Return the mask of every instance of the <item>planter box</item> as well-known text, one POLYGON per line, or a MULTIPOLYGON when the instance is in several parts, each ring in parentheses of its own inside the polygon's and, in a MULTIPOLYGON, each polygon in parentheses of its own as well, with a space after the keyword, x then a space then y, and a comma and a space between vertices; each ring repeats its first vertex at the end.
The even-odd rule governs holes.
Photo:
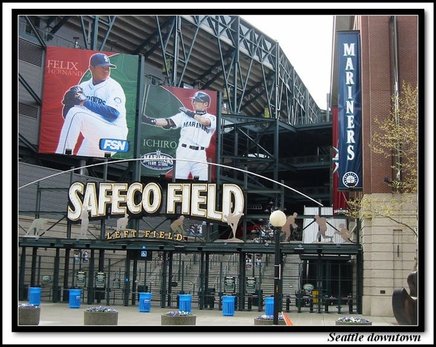
POLYGON ((350 323, 344 322, 340 322, 336 321, 336 325, 339 326, 368 326, 372 325, 372 322, 368 322, 354 323, 348 322, 350 323))
MULTIPOLYGON (((271 319, 261 319, 255 318, 254 321, 254 325, 273 325, 273 320, 271 319)), ((278 321, 279 325, 286 325, 285 321, 284 320, 280 320, 278 321)))
POLYGON ((117 325, 118 323, 118 312, 92 312, 84 311, 84 325, 117 325))
POLYGON ((347 317, 347 319, 340 319, 336 320, 336 325, 339 326, 368 326, 372 325, 372 322, 366 319, 365 319, 358 317, 347 317))
POLYGON ((19 309, 19 325, 39 325, 40 319, 40 307, 34 306, 20 306, 19 309))
POLYGON ((195 315, 183 316, 175 316, 161 315, 161 325, 196 325, 196 317, 195 315))

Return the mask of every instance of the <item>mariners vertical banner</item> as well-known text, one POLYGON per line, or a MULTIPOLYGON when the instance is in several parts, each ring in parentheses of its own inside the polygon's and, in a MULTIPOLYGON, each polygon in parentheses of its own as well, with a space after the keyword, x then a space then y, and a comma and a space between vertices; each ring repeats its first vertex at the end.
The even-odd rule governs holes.
POLYGON ((47 47, 44 73, 43 94, 40 129, 39 153, 52 153, 94 157, 133 158, 134 144, 136 123, 139 63, 138 56, 125 54, 59 47, 47 47), (79 96, 68 92, 79 85, 83 92, 81 101, 79 96), (65 101, 70 94, 69 102, 65 101))
POLYGON ((356 189, 362 189, 362 164, 361 141, 361 89, 360 66, 360 41, 359 32, 338 32, 337 49, 339 60, 338 64, 339 68, 338 89, 338 106, 339 114, 338 118, 339 136, 339 190, 356 189))

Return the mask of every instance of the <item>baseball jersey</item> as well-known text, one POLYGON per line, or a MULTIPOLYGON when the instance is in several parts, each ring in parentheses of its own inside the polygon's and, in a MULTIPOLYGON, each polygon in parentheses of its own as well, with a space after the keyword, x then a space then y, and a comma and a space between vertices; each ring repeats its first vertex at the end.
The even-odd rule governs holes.
POLYGON ((205 117, 210 120, 211 124, 209 127, 203 125, 193 118, 190 117, 183 112, 180 112, 170 118, 174 121, 175 125, 179 128, 181 128, 180 133, 180 143, 197 146, 208 147, 211 139, 216 129, 216 116, 206 113, 200 116, 205 117))
MULTIPOLYGON (((110 122, 113 125, 121 127, 127 127, 126 114, 126 106, 125 108, 126 99, 125 94, 123 89, 119 83, 110 77, 103 82, 93 86, 92 79, 81 83, 80 85, 83 89, 84 93, 88 98, 88 100, 93 102, 99 105, 104 105, 112 107, 117 110, 119 114, 117 118, 110 122)), ((105 118, 103 114, 103 118, 105 118)))

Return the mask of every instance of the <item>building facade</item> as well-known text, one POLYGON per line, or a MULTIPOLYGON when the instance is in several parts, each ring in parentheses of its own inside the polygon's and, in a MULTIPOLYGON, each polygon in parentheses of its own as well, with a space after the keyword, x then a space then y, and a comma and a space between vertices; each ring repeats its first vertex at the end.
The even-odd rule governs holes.
MULTIPOLYGON (((419 197, 417 193, 400 194, 387 183, 394 181, 397 173, 393 168, 395 156, 386 157, 376 153, 371 149, 373 134, 380 130, 378 121, 391 117, 394 105, 393 96, 402 94, 402 86, 405 82, 416 88, 424 82, 419 80, 422 59, 418 58, 420 40, 419 31, 423 24, 417 16, 338 16, 335 20, 335 31, 359 31, 361 46, 361 96, 363 189, 359 193, 347 191, 349 200, 357 197, 371 203, 365 204, 360 211, 361 230, 360 234, 364 257, 363 268, 363 313, 369 315, 392 316, 392 293, 397 288, 408 288, 407 275, 415 269, 417 257, 419 197)), ((332 106, 333 112, 338 106, 337 92, 338 88, 338 81, 335 74, 338 70, 336 55, 333 66, 332 93, 332 106)), ((422 124, 422 114, 418 114, 415 132, 418 132, 418 122, 422 124)))
MULTIPOLYGON (((342 215, 331 216, 355 230, 350 241, 339 236, 339 224, 329 220, 327 235, 321 233, 313 211, 305 215, 306 207, 316 208, 299 195, 288 192, 274 184, 267 184, 232 168, 258 173, 304 192, 325 206, 332 205, 330 182, 332 120, 337 108, 337 79, 332 77, 331 111, 318 108, 279 46, 237 16, 55 16, 22 16, 18 18, 19 118, 19 186, 24 188, 19 191, 18 229, 19 241, 18 263, 19 300, 25 300, 28 286, 43 286, 44 300, 53 302, 68 301, 68 288, 81 287, 86 303, 103 302, 109 304, 136 305, 138 292, 151 291, 161 307, 173 306, 180 292, 193 293, 201 310, 225 293, 236 294, 240 311, 255 303, 261 311, 261 297, 272 293, 273 272, 271 238, 273 231, 266 222, 273 207, 285 208, 287 215, 298 211, 295 232, 282 243, 283 309, 288 309, 285 302, 313 312, 334 305, 369 315, 392 316, 391 295, 394 288, 406 286, 407 273, 413 270, 416 245, 414 235, 385 216, 362 217, 357 222, 342 215), (99 164, 98 160, 38 153, 45 52, 47 45, 66 48, 110 51, 141 56, 140 84, 215 90, 218 94, 220 119, 217 144, 217 163, 227 166, 217 169, 217 183, 237 183, 245 191, 246 209, 239 227, 231 237, 229 225, 214 225, 193 220, 192 233, 187 235, 185 244, 169 242, 151 229, 160 228, 169 231, 175 216, 137 219, 127 228, 133 231, 122 234, 115 219, 91 220, 87 235, 81 235, 81 225, 65 219, 69 185, 73 182, 131 182, 138 179, 136 165, 120 164, 82 168, 87 164, 99 164), (149 231, 155 238, 136 240, 134 230, 149 231), (52 174, 50 181, 29 184, 52 174), (49 223, 44 226, 31 226, 42 219, 49 223), (227 242, 238 238, 241 242, 227 242)), ((361 38, 362 94, 363 196, 374 196, 384 204, 392 198, 392 191, 384 182, 384 177, 392 177, 391 163, 368 149, 376 115, 389 115, 392 95, 402 80, 418 84, 418 18, 414 16, 337 16, 335 23, 335 31, 358 30, 361 38)), ((401 196, 409 205, 403 205, 395 217, 416 229, 417 195, 401 196)), ((336 76, 336 67, 333 63, 331 76, 336 76)))

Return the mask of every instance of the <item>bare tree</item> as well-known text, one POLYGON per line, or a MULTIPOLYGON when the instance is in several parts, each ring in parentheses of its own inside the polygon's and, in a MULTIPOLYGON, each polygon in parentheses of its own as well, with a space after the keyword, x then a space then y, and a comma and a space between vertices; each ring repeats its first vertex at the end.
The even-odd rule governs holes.
POLYGON ((417 193, 418 157, 418 88, 411 86, 408 82, 403 82, 400 95, 394 95, 392 98, 392 108, 390 116, 382 119, 376 118, 375 123, 378 128, 372 135, 372 139, 370 144, 370 148, 374 153, 384 155, 385 158, 392 159, 393 179, 386 178, 385 181, 392 186, 393 190, 400 193, 417 193))

